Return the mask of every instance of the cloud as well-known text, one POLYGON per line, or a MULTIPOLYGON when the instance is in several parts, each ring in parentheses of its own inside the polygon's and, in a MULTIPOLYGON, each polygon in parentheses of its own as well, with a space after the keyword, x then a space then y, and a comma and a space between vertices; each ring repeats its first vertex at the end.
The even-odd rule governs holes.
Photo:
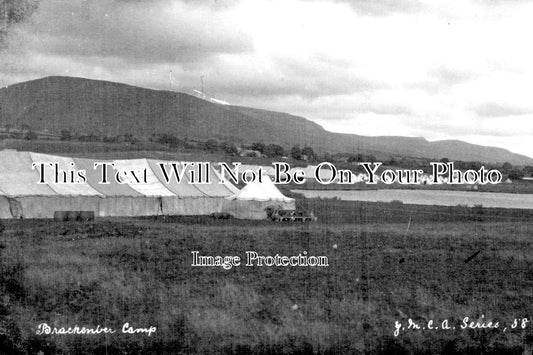
POLYGON ((437 94, 446 90, 451 90, 456 85, 464 84, 476 79, 480 74, 444 65, 441 65, 428 71, 425 78, 412 82, 407 85, 407 89, 418 89, 433 94, 437 94))
POLYGON ((383 16, 397 13, 414 12, 420 11, 425 8, 421 1, 413 0, 337 0, 333 0, 334 3, 345 4, 351 7, 355 11, 360 14, 375 16, 383 16))
POLYGON ((474 111, 478 116, 485 117, 496 117, 519 116, 524 115, 533 114, 533 109, 529 109, 525 107, 521 107, 508 104, 496 103, 485 103, 475 107, 474 111))
MULTIPOLYGON (((210 7, 214 9, 226 9, 231 8, 239 4, 239 0, 181 0, 182 2, 187 3, 199 5, 206 6, 210 7)), ((136 0, 122 0, 125 1, 138 1, 136 0)), ((150 1, 154 1, 152 0, 147 0, 150 1)))
POLYGON ((320 97, 331 96, 348 95, 359 92, 368 92, 380 89, 386 85, 378 81, 374 81, 356 73, 344 63, 328 59, 321 56, 312 56, 305 58, 275 57, 266 59, 253 55, 245 55, 238 57, 220 58, 212 63, 211 70, 202 73, 209 82, 209 87, 225 95, 237 95, 243 98, 257 97, 268 98, 274 96, 298 96, 313 100, 320 97))
POLYGON ((440 82, 447 85, 454 85, 459 84, 465 82, 469 80, 473 77, 473 74, 462 70, 450 67, 445 66, 441 66, 431 71, 431 74, 440 82))
POLYGON ((49 0, 42 2, 31 23, 19 29, 25 34, 24 39, 31 50, 56 55, 84 58, 89 57, 117 57, 126 62, 152 63, 204 61, 209 58, 224 53, 241 53, 253 50, 252 42, 245 32, 225 17, 223 8, 212 9, 208 6, 196 5, 170 1, 147 1, 101 0, 97 1, 71 0, 67 2, 60 0, 49 0))

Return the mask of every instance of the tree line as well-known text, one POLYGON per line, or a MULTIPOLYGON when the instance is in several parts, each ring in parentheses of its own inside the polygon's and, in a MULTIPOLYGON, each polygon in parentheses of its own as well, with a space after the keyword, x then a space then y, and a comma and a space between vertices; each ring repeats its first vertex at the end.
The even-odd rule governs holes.
MULTIPOLYGON (((168 133, 151 135, 149 141, 165 145, 172 149, 201 149, 212 153, 219 152, 231 156, 236 156, 248 152, 258 152, 262 157, 273 158, 291 158, 298 161, 305 161, 309 162, 326 161, 337 164, 343 169, 359 162, 382 162, 385 166, 398 167, 409 169, 427 169, 430 162, 436 160, 425 158, 395 157, 379 160, 374 154, 356 153, 338 153, 333 155, 327 152, 319 156, 312 147, 296 145, 286 148, 278 144, 258 142, 238 146, 233 142, 210 139, 206 141, 186 139, 168 133)), ((489 169, 498 169, 512 180, 516 180, 533 176, 533 166, 528 165, 524 166, 513 165, 509 162, 499 163, 485 163, 477 161, 453 161, 456 169, 463 170, 479 170, 482 165, 489 169)), ((115 136, 107 136, 90 134, 86 135, 75 134, 64 128, 59 135, 59 139, 63 141, 99 142, 110 143, 124 143, 136 144, 146 139, 140 139, 130 134, 115 136)), ((38 140, 40 135, 29 127, 25 126, 15 132, 10 130, 6 132, 11 138, 31 140, 38 140)), ((445 157, 438 160, 442 162, 452 161, 445 157)))

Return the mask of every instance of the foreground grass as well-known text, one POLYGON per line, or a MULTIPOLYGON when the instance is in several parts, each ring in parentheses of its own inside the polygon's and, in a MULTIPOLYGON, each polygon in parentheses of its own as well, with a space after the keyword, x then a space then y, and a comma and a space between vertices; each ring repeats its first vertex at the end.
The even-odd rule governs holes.
POLYGON ((326 201, 310 202, 321 211, 321 223, 302 225, 213 220, 198 218, 104 220, 91 223, 57 223, 50 221, 8 221, 0 238, 1 298, 0 311, 0 353, 163 353, 503 353, 521 353, 529 349, 531 325, 524 330, 404 331, 397 338, 393 335, 395 321, 406 323, 409 317, 422 324, 430 319, 459 323, 463 317, 493 319, 509 323, 515 318, 532 317, 533 281, 532 220, 519 214, 492 221, 450 214, 444 219, 447 210, 441 209, 438 221, 427 218, 406 218, 409 213, 415 217, 416 207, 393 208, 389 214, 383 214, 381 206, 326 201), (243 255, 250 249, 264 255, 296 255, 304 250, 311 254, 328 256, 330 264, 328 268, 264 268, 240 266, 230 270, 190 267, 193 249, 205 255, 243 255), (57 327, 100 325, 120 329, 125 322, 141 327, 156 326, 158 331, 151 336, 123 334, 97 335, 35 335, 36 326, 44 322, 57 327), (342 204, 337 215, 346 217, 340 220, 328 219, 328 203, 342 204), (467 259, 479 250, 477 255, 465 264, 467 259), (356 221, 357 215, 367 220, 356 221))

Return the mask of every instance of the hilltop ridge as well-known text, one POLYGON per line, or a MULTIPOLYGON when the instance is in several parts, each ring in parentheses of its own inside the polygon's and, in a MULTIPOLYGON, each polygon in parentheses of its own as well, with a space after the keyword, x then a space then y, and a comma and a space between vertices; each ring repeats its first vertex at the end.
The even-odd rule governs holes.
POLYGON ((219 139, 241 144, 261 141, 267 144, 272 143, 290 147, 296 144, 312 146, 316 152, 369 153, 384 156, 405 156, 438 159, 445 157, 451 160, 467 160, 498 163, 507 162, 518 165, 533 164, 533 159, 501 148, 480 146, 460 141, 442 141, 430 142, 420 137, 378 136, 372 137, 353 134, 336 133, 327 131, 321 126, 305 118, 285 113, 240 106, 216 104, 184 93, 150 89, 114 82, 62 76, 52 76, 15 84, 0 89, 0 127, 25 125, 33 129, 59 132, 64 129, 80 134, 91 134, 107 136, 129 134, 139 137, 148 137, 154 134, 166 133, 191 139, 219 139))

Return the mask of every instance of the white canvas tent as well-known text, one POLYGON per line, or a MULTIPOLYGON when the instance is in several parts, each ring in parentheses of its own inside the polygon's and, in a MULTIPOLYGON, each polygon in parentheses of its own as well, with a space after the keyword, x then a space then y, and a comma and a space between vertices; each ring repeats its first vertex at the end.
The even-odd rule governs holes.
POLYGON ((0 173, 0 218, 53 218, 55 211, 93 211, 96 217, 115 216, 185 215, 206 215, 216 212, 221 212, 225 204, 230 203, 226 198, 236 194, 239 190, 228 182, 220 184, 220 175, 213 169, 210 173, 212 184, 208 185, 191 184, 186 173, 185 180, 178 183, 174 180, 166 182, 158 166, 159 161, 140 159, 111 161, 120 169, 146 171, 147 181, 141 183, 126 181, 122 184, 115 181, 109 173, 108 184, 101 184, 101 171, 94 170, 94 163, 99 160, 62 157, 28 152, 0 151, 0 163, 4 167, 0 173), (60 170, 86 170, 86 182, 61 184, 55 183, 54 178, 55 174, 53 168, 46 165, 45 183, 39 183, 39 169, 32 169, 32 164, 40 162, 57 162, 60 170))
POLYGON ((46 157, 27 152, 3 151, 0 155, 0 162, 4 169, 0 174, 0 193, 5 201, 9 204, 9 213, 6 213, 7 208, 0 208, 3 212, 0 218, 53 218, 54 211, 67 210, 93 210, 97 208, 101 195, 87 184, 73 184, 69 186, 54 183, 47 178, 54 175, 47 169, 47 177, 44 184, 39 184, 39 175, 38 170, 32 168, 32 163, 45 162, 57 162, 61 168, 72 168, 71 161, 58 157, 50 156, 46 157))
POLYGON ((226 205, 223 211, 232 215, 236 218, 243 219, 267 219, 267 207, 273 207, 285 210, 295 210, 295 200, 283 195, 268 176, 263 175, 261 181, 256 181, 248 184, 241 190, 233 196, 229 197, 230 203, 226 205))

